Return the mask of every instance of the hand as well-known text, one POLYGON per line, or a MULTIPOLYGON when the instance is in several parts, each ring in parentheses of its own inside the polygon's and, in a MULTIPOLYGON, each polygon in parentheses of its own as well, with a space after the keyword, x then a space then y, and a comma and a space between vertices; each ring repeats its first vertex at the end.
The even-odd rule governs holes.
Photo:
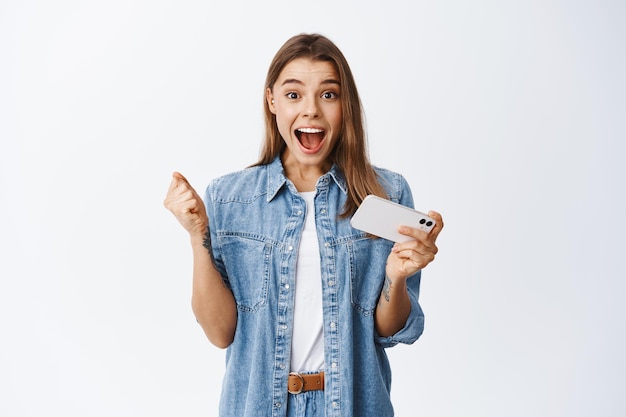
POLYGON ((388 257, 386 271, 388 277, 393 281, 397 279, 405 279, 422 269, 433 261, 438 251, 438 249, 435 243, 437 238, 443 227, 443 222, 442 217, 438 212, 431 211, 427 214, 437 222, 434 228, 428 233, 418 229, 405 226, 399 227, 399 232, 414 239, 403 243, 396 243, 388 257))
POLYGON ((203 201, 184 176, 178 172, 174 172, 172 176, 172 180, 164 202, 164 206, 173 213, 182 226, 192 235, 197 234, 204 235, 208 226, 208 219, 203 201))

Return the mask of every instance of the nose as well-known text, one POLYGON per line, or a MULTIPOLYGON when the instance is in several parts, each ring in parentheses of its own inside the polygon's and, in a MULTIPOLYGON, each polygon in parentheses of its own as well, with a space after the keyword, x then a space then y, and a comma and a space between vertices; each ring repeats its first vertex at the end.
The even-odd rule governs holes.
POLYGON ((316 96, 310 96, 303 101, 303 114, 305 117, 316 118, 320 116, 319 108, 319 104, 316 96))

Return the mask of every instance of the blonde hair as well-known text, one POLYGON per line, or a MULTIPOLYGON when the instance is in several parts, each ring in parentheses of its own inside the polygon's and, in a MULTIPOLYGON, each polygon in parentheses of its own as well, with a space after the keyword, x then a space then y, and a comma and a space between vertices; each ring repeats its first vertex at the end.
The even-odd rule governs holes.
MULTIPOLYGON (((333 42, 319 34, 300 34, 289 39, 279 50, 274 57, 268 69, 264 90, 272 89, 281 72, 286 65, 297 58, 307 58, 317 61, 325 61, 333 64, 338 74, 340 83, 340 97, 342 104, 342 130, 338 141, 329 157, 341 170, 346 178, 348 193, 348 197, 341 217, 349 217, 369 193, 387 198, 386 192, 380 183, 377 175, 369 161, 364 127, 362 106, 351 70, 343 54, 333 42)), ((285 143, 278 130, 276 116, 272 113, 264 96, 265 139, 257 165, 270 164, 285 148, 285 143)))

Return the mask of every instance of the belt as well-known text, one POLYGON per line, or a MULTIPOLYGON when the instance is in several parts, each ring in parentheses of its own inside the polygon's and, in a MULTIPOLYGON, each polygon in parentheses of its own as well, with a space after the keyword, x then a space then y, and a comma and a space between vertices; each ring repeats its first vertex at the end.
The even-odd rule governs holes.
POLYGON ((322 390, 324 389, 324 372, 320 372, 315 374, 302 374, 294 372, 290 372, 288 380, 288 392, 291 394, 298 394, 305 391, 322 390))

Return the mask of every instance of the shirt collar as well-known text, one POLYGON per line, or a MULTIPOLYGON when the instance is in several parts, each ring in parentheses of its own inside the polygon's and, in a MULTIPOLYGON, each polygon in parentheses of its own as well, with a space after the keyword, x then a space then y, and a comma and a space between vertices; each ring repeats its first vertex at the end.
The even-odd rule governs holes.
MULTIPOLYGON (((285 175, 280 156, 277 156, 271 163, 266 166, 267 172, 267 202, 271 201, 278 193, 287 182, 287 178, 285 175)), ((318 182, 327 177, 332 178, 335 183, 344 194, 347 194, 347 186, 345 178, 342 172, 336 164, 333 164, 330 170, 320 178, 318 182)))

